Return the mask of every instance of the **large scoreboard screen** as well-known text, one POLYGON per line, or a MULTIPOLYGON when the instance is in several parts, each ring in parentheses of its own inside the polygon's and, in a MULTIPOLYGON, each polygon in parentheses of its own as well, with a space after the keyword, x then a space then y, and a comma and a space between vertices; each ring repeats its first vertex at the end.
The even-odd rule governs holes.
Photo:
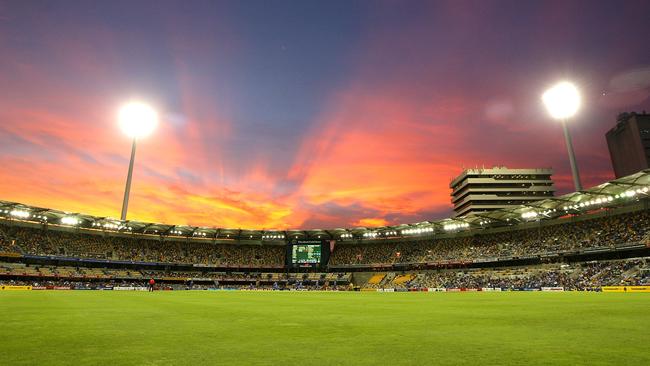
POLYGON ((298 264, 296 265, 307 264, 321 264, 321 255, 322 241, 299 241, 292 245, 291 252, 291 258, 292 264, 298 264))

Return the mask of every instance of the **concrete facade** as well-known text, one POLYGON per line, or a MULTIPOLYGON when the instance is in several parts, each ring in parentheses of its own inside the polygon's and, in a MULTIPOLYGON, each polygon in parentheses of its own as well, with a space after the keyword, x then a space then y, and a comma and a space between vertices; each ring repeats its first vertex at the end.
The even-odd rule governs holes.
POLYGON ((524 204, 552 197, 555 191, 551 177, 553 173, 552 169, 548 168, 522 169, 509 169, 505 167, 496 167, 488 169, 467 169, 450 182, 451 193, 455 216, 464 216, 470 213, 480 213, 524 204))

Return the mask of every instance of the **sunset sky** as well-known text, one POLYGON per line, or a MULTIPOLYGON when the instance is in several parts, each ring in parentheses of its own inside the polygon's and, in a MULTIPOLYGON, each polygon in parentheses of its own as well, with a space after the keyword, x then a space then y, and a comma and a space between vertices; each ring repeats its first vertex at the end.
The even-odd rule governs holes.
POLYGON ((390 1, 0 1, 0 199, 75 212, 119 218, 131 144, 117 126, 117 109, 133 98, 153 104, 161 115, 160 127, 138 145, 128 219, 135 220, 235 228, 325 228, 393 224, 445 218, 451 214, 449 181, 465 167, 504 165, 511 167, 553 167, 559 194, 571 191, 572 182, 561 126, 549 118, 540 101, 543 90, 560 79, 572 79, 583 92, 584 106, 571 124, 577 158, 586 188, 614 178, 604 135, 620 112, 650 110, 650 1, 390 1))

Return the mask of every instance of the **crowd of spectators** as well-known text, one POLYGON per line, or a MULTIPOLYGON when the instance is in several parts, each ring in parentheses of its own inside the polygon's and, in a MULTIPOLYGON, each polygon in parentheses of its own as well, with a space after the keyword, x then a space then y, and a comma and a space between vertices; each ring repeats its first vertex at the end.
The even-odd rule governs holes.
POLYGON ((429 240, 407 241, 392 243, 373 243, 357 245, 338 245, 329 260, 332 265, 368 264, 415 263, 455 261, 459 262, 477 259, 504 257, 516 257, 536 255, 547 253, 572 251, 589 248, 613 247, 617 245, 636 242, 650 243, 650 212, 646 210, 632 213, 538 227, 530 229, 510 230, 503 232, 482 234, 478 232, 471 236, 462 236, 429 240))
POLYGON ((48 279, 55 278, 65 278, 69 279, 84 278, 95 280, 109 279, 124 280, 131 280, 156 279, 186 281, 192 280, 203 281, 252 282, 272 282, 276 281, 285 282, 349 282, 351 278, 351 273, 321 273, 313 272, 305 273, 245 271, 216 271, 205 268, 204 270, 184 271, 173 269, 134 269, 61 265, 29 264, 18 262, 0 262, 0 277, 35 277, 48 279))
POLYGON ((0 231, 0 252, 11 253, 11 252, 15 252, 16 250, 11 240, 10 240, 6 237, 2 231, 0 231))
MULTIPOLYGON (((426 240, 408 239, 397 242, 373 242, 365 244, 338 244, 330 258, 330 265, 463 262, 479 259, 531 256, 547 253, 573 251, 588 248, 613 247, 617 245, 634 242, 645 242, 650 244, 650 213, 646 210, 636 212, 550 225, 540 225, 533 228, 521 229, 514 227, 507 231, 492 233, 480 231, 426 240)), ((202 264, 208 266, 243 267, 253 268, 268 267, 282 267, 285 262, 285 250, 284 246, 260 245, 220 244, 189 240, 157 239, 99 234, 99 235, 0 225, 0 251, 20 251, 24 254, 51 255, 84 258, 106 259, 138 262, 181 263, 202 264)))
POLYGON ((14 245, 11 248, 7 247, 13 251, 20 250, 33 253, 44 252, 49 252, 53 251, 53 248, 41 230, 28 230, 18 227, 0 225, 0 229, 7 242, 13 242, 14 245))
POLYGON ((601 262, 590 262, 579 264, 546 265, 539 267, 509 268, 503 269, 442 270, 423 272, 418 274, 409 282, 398 285, 391 282, 394 276, 387 276, 382 284, 373 287, 408 288, 471 288, 528 289, 539 289, 543 287, 561 287, 567 290, 582 290, 597 289, 603 286, 625 286, 650 285, 650 258, 635 259, 601 262))
POLYGON ((20 227, 13 227, 3 226, 3 231, 7 236, 1 235, 1 250, 15 251, 20 250, 25 254, 65 256, 79 258, 110 259, 114 260, 171 263, 188 263, 218 266, 245 267, 280 267, 284 265, 285 259, 285 248, 281 246, 222 244, 203 242, 146 239, 130 237, 97 235, 20 227), (12 239, 16 245, 8 245, 12 239))
POLYGON ((142 286, 147 284, 150 279, 155 279, 156 283, 174 288, 189 288, 193 289, 208 288, 248 288, 252 289, 269 288, 283 289, 296 287, 301 288, 325 288, 348 285, 351 280, 351 273, 285 273, 239 272, 190 271, 164 270, 144 270, 64 266, 28 264, 11 262, 7 263, 0 262, 0 285, 4 285, 57 286, 62 287, 71 286, 93 288, 111 286, 142 286))

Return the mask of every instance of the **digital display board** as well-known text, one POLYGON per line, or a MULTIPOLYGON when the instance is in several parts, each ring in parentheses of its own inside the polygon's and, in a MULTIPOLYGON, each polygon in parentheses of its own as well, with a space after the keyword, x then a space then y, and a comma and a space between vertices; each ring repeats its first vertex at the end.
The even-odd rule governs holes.
POLYGON ((291 256, 292 264, 321 264, 321 248, 322 246, 320 241, 314 241, 309 243, 305 242, 301 242, 292 245, 291 252, 291 256))

